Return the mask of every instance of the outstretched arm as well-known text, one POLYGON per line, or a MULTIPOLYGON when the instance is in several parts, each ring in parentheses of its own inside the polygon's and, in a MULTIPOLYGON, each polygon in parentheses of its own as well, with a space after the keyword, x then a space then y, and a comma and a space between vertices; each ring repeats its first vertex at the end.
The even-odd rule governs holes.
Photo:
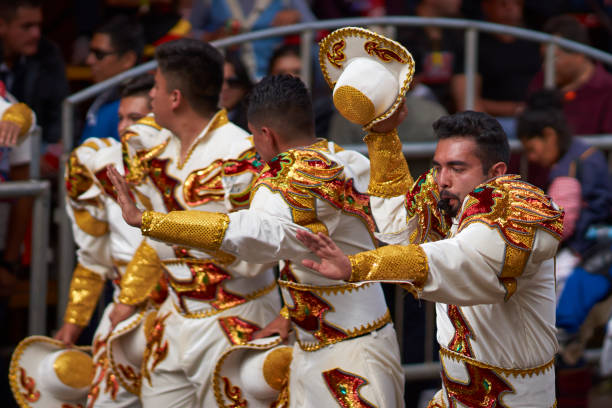
POLYGON ((348 257, 340 249, 327 235, 320 233, 316 234, 301 230, 296 234, 299 241, 303 243, 307 248, 321 259, 321 264, 305 258, 301 263, 305 266, 316 271, 327 278, 339 280, 348 280, 351 276, 351 264, 348 257))

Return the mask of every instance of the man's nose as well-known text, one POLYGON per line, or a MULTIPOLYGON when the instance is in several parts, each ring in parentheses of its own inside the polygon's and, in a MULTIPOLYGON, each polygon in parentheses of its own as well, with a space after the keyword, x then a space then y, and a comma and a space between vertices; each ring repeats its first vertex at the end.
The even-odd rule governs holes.
POLYGON ((436 180, 440 188, 447 188, 451 186, 451 181, 450 179, 448 170, 441 168, 436 171, 436 180))

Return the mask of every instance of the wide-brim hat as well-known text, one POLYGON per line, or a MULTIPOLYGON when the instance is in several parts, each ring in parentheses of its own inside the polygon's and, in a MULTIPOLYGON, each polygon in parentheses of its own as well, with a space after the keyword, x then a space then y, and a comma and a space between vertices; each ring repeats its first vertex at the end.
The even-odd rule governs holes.
POLYGON ((9 381, 14 397, 20 407, 39 407, 84 406, 87 401, 87 397, 94 374, 94 363, 90 353, 91 347, 78 347, 66 348, 60 341, 44 336, 32 336, 26 338, 19 343, 12 356, 9 371, 9 381))
POLYGON ((234 407, 242 403, 249 407, 266 408, 279 399, 279 395, 286 385, 289 377, 289 368, 292 358, 292 347, 283 344, 279 336, 254 340, 242 345, 233 346, 224 352, 217 362, 213 376, 213 387, 216 399, 219 407, 234 407))
POLYGON ((391 116, 399 107, 411 84, 415 69, 413 57, 401 44, 369 30, 357 27, 345 27, 332 32, 320 42, 319 59, 323 75, 333 91, 333 101, 340 114, 350 121, 361 125, 367 130, 377 123, 391 116))
POLYGON ((134 314, 127 319, 117 324, 110 335, 107 344, 107 356, 114 374, 121 385, 132 394, 140 395, 141 379, 141 369, 146 343, 146 328, 152 326, 156 316, 156 312, 153 308, 149 310, 144 310, 134 314))

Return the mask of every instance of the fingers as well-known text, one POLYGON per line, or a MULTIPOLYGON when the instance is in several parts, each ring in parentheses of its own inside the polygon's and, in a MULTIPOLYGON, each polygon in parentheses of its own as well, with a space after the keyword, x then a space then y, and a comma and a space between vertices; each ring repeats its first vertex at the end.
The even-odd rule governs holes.
POLYGON ((321 273, 321 264, 318 263, 314 261, 308 259, 304 259, 303 261, 302 259, 302 265, 315 271, 321 273))

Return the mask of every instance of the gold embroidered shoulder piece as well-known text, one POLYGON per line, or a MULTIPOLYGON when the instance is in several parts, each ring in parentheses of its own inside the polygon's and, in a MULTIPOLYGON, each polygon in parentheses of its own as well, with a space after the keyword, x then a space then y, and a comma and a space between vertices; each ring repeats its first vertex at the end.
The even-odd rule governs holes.
POLYGON ((537 229, 542 229, 560 239, 562 232, 563 211, 555 209, 550 198, 539 189, 518 179, 521 177, 513 174, 499 177, 479 186, 469 194, 459 221, 458 233, 473 223, 478 222, 498 230, 506 245, 504 264, 499 278, 506 289, 506 300, 510 298, 516 290, 516 278, 521 275, 526 265, 532 249, 537 229))
POLYGON ((75 149, 70 155, 66 163, 65 184, 67 193, 70 199, 77 200, 79 196, 89 190, 93 183, 93 178, 91 173, 87 167, 80 162, 75 149))
POLYGON ((290 150, 280 154, 270 161, 264 168, 261 175, 254 185, 253 193, 263 185, 272 191, 280 193, 284 200, 291 209, 294 222, 316 232, 328 233, 326 225, 318 220, 316 212, 316 199, 318 198, 344 212, 357 217, 364 222, 369 231, 374 231, 375 226, 370 207, 369 196, 356 190, 352 179, 346 179, 344 175, 344 167, 333 161, 322 153, 330 153, 327 145, 328 141, 322 140, 306 148, 290 150))
MULTIPOLYGON (((136 151, 130 150, 128 140, 139 135, 131 130, 127 130, 121 135, 122 155, 125 172, 125 177, 128 182, 139 185, 143 180, 151 171, 151 161, 162 153, 168 144, 170 139, 166 138, 163 142, 149 149, 144 149, 136 151)), ((154 120, 150 117, 146 117, 137 122, 153 126, 142 121, 146 120, 154 120)), ((158 131, 161 131, 161 128, 154 128, 158 131)))
POLYGON ((438 207, 438 203, 440 200, 439 190, 434 178, 434 172, 433 169, 428 172, 423 174, 416 180, 411 189, 406 195, 406 199, 405 203, 407 212, 407 221, 414 217, 418 217, 418 228, 414 230, 410 237, 410 242, 416 244, 443 239, 449 231, 452 224, 450 216, 443 214, 438 207))

